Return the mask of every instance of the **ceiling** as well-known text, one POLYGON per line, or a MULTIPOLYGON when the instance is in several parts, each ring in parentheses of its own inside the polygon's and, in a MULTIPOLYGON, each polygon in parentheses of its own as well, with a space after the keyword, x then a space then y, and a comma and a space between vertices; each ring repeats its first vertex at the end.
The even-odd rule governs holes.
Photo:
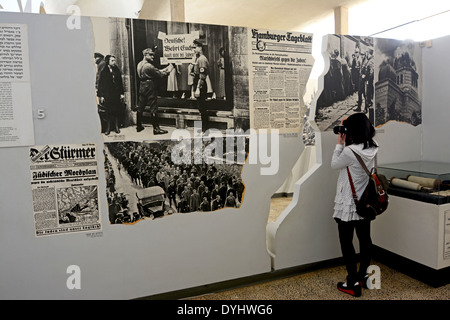
POLYGON ((297 30, 301 31, 304 26, 313 23, 334 13, 334 8, 342 6, 347 8, 361 3, 367 2, 367 0, 244 0, 185 0, 186 21, 227 25, 259 27, 274 28, 285 30, 297 30))
POLYGON ((341 6, 348 8, 368 0, 88 0, 44 0, 47 13, 66 14, 67 7, 74 4, 79 6, 83 15, 102 16, 116 16, 120 14, 126 17, 132 17, 145 1, 152 19, 170 20, 170 2, 184 2, 185 12, 185 20, 189 22, 254 27, 261 27, 284 30, 295 30, 302 31, 303 27, 333 14, 335 8, 341 6), (130 12, 127 12, 128 7, 130 12))

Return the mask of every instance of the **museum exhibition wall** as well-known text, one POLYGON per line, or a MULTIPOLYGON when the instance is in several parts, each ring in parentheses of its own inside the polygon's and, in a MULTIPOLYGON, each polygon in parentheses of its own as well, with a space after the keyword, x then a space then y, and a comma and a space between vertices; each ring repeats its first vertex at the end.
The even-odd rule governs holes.
POLYGON ((270 272, 271 262, 266 246, 266 230, 271 196, 285 181, 304 149, 301 134, 303 105, 300 96, 312 65, 310 35, 296 32, 260 30, 236 27, 124 19, 4 13, 2 17, 3 51, 3 105, 9 110, 16 107, 17 98, 25 101, 21 120, 17 114, 4 115, 3 130, 1 202, 3 214, 1 220, 1 299, 128 299, 147 296, 270 272), (144 48, 152 48, 157 55, 156 63, 161 70, 170 64, 180 70, 178 97, 174 97, 166 77, 160 82, 159 113, 160 127, 171 132, 155 136, 149 121, 148 110, 144 110, 144 131, 137 132, 135 105, 140 84, 136 75, 144 48), (160 171, 144 176, 155 167, 160 168, 161 173, 181 186, 180 178, 210 185, 211 178, 227 191, 233 190, 232 199, 213 210, 196 207, 192 210, 180 205, 186 194, 177 189, 178 210, 168 196, 167 183, 161 184, 160 171), (93 58, 95 52, 115 55, 121 76, 112 75, 117 84, 122 79, 124 112, 116 132, 115 122, 104 115, 104 107, 96 96, 97 66, 93 58), (182 93, 190 96, 187 71, 193 59, 193 39, 199 39, 211 64, 209 79, 214 92, 207 92, 211 135, 202 137, 196 100, 181 97, 182 93), (220 49, 226 48, 224 90, 219 96, 220 49), (270 95, 277 110, 267 122, 270 95), (108 119, 111 126, 107 136, 106 128, 108 119), (131 167, 140 167, 138 176, 131 167), (268 91, 269 78, 274 87, 268 91), (288 52, 279 54, 280 46, 288 52))
MULTIPOLYGON (((364 94, 363 104, 368 106, 368 116, 377 126, 377 140, 380 144, 379 164, 416 160, 440 161, 449 148, 438 149, 433 138, 447 146, 446 138, 435 134, 444 132, 447 109, 434 98, 445 101, 444 83, 434 80, 435 64, 448 46, 446 39, 436 39, 432 48, 421 48, 418 43, 361 37, 329 35, 322 40, 326 65, 317 96, 307 111, 302 98, 314 60, 311 51, 312 36, 308 33, 189 23, 132 19, 2 13, 0 28, 3 43, 0 81, 2 96, 1 174, 0 263, 0 299, 129 299, 149 296, 241 278, 332 259, 340 256, 335 223, 331 217, 337 174, 329 166, 336 139, 331 128, 357 106, 358 92, 344 78, 345 62, 351 66, 352 54, 371 52, 374 63, 373 95, 370 103, 364 94), (162 71, 157 83, 158 123, 154 123, 155 111, 146 107, 142 108, 143 131, 137 125, 139 98, 147 82, 142 76, 143 49, 150 48, 154 66, 162 71), (268 223, 271 196, 291 181, 293 168, 302 171, 300 180, 295 183, 292 202, 275 222, 268 223), (202 74, 208 91, 196 96, 192 82, 197 77, 202 74), (197 40, 209 64, 205 73, 198 64, 197 40), (207 109, 209 131, 203 132, 199 106, 207 109), (330 69, 340 63, 341 80, 330 80, 330 69), (111 113, 105 96, 114 99, 120 112, 111 113), (108 67, 94 59, 102 56, 111 63, 108 67), (396 67, 404 71, 402 79, 394 77, 396 67), (341 90, 331 87, 341 81, 341 90), (159 125, 163 131, 156 134, 154 129, 159 125), (115 86, 114 94, 108 92, 109 86, 115 86)), ((380 217, 374 224, 382 224, 385 217, 380 217)))

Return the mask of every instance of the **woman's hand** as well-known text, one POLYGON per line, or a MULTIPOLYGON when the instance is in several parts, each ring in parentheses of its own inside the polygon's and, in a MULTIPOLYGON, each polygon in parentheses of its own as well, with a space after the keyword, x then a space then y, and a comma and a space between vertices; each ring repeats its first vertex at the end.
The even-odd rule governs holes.
MULTIPOLYGON (((339 133, 338 140, 338 144, 345 145, 346 138, 346 134, 343 134, 339 133)), ((346 117, 341 120, 341 125, 343 125, 343 122, 349 117, 346 117)))
POLYGON ((346 140, 346 134, 343 134, 339 133, 338 140, 338 144, 344 145, 346 140))

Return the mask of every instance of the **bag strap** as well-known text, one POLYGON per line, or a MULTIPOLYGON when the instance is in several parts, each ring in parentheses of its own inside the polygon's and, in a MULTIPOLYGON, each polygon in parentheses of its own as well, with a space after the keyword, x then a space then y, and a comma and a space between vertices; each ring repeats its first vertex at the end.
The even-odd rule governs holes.
POLYGON ((347 166, 347 171, 350 184, 352 192, 352 195, 356 205, 358 205, 359 202, 358 199, 353 182, 350 172, 348 167, 347 166))
MULTIPOLYGON (((351 150, 355 155, 357 159, 370 178, 371 177, 373 178, 379 195, 381 197, 381 201, 384 202, 386 201, 386 193, 383 188, 381 183, 378 178, 377 174, 376 174, 372 174, 367 168, 367 167, 360 156, 355 151, 351 149, 351 150)), ((348 166, 347 168, 348 175, 349 177, 350 183, 352 190, 354 200, 355 198, 355 203, 357 204, 355 189, 354 188, 353 183, 349 170, 348 166)), ((376 173, 376 169, 375 167, 372 171, 375 169, 375 173, 376 173)))
POLYGON ((370 172, 362 159, 360 155, 356 153, 353 149, 350 148, 350 149, 354 154, 361 165, 369 177, 371 176, 371 172, 370 172))
MULTIPOLYGON (((358 199, 353 182, 348 166, 347 168, 347 172, 351 188, 352 192, 352 195, 356 205, 358 205, 359 202, 358 199)), ((369 177, 371 176, 371 172, 370 172, 359 154, 357 154, 354 150, 350 148, 350 149, 354 154, 356 157, 358 161, 369 177)))

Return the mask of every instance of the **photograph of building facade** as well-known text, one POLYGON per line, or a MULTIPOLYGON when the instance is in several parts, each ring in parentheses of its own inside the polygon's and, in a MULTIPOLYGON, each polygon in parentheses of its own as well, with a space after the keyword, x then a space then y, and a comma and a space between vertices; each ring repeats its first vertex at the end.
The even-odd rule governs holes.
POLYGON ((376 113, 375 122, 376 126, 382 125, 391 120, 409 123, 415 126, 421 124, 422 120, 421 110, 420 85, 420 60, 414 56, 414 52, 420 52, 418 45, 411 42, 406 42, 389 39, 376 39, 376 48, 379 53, 375 58, 378 63, 378 80, 375 84, 376 113))

